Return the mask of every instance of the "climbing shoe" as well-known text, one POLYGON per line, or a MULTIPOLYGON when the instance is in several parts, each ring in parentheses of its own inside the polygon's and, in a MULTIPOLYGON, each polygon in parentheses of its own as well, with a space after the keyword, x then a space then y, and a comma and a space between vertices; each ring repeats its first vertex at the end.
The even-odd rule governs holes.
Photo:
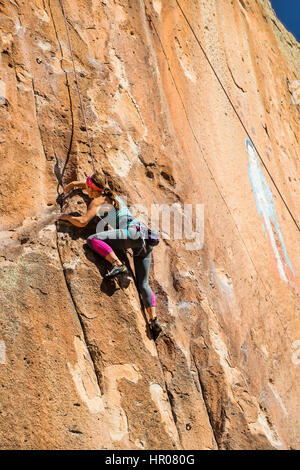
POLYGON ((156 316, 154 319, 150 319, 150 328, 152 332, 154 340, 158 337, 162 330, 162 328, 158 322, 156 316))
POLYGON ((121 274, 128 274, 128 270, 126 266, 125 265, 119 266, 115 265, 104 277, 107 279, 110 279, 115 277, 121 274))

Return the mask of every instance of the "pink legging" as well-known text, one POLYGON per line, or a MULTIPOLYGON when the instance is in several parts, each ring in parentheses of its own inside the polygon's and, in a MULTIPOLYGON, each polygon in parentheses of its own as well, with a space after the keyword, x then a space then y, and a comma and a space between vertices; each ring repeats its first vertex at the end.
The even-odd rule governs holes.
POLYGON ((91 243, 94 249, 102 256, 106 258, 106 256, 113 251, 111 247, 108 244, 101 240, 95 238, 91 238, 91 243))

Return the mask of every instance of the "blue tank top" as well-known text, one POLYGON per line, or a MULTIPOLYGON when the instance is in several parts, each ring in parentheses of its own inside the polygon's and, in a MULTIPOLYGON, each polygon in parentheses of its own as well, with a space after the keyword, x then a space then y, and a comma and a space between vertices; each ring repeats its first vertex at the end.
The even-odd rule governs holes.
POLYGON ((115 229, 119 228, 122 229, 128 229, 128 227, 139 224, 139 221, 132 215, 127 206, 118 196, 116 199, 120 204, 120 210, 111 210, 101 219, 115 229))

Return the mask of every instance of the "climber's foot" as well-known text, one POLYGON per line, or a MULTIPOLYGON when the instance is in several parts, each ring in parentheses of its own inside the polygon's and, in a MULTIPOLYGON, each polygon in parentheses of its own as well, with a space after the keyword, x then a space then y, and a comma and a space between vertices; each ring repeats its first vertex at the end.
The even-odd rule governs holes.
POLYGON ((115 265, 104 277, 107 279, 110 279, 121 274, 128 274, 128 270, 126 266, 124 265, 119 266, 115 265))
POLYGON ((161 325, 158 322, 156 316, 154 319, 150 319, 150 329, 151 329, 154 340, 156 340, 160 333, 161 333, 162 329, 161 325))

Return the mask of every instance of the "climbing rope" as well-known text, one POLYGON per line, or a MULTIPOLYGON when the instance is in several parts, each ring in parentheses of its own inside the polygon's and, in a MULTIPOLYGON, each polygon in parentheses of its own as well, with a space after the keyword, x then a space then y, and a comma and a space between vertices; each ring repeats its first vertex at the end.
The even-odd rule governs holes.
MULTIPOLYGON (((179 2, 175 0, 185 20, 193 34, 198 44, 208 63, 221 87, 244 130, 246 134, 251 141, 265 169, 278 193, 292 219, 299 232, 300 232, 300 228, 286 201, 273 177, 264 161, 247 128, 241 118, 225 87, 224 86, 199 39, 179 2)), ((75 81, 77 89, 83 118, 89 147, 92 160, 93 171, 96 171, 94 157, 88 130, 87 121, 80 90, 76 69, 74 59, 73 51, 70 37, 68 24, 64 7, 63 0, 59 0, 64 18, 68 41, 69 48, 73 66, 75 81)))
POLYGON ((92 159, 92 164, 94 172, 96 171, 95 166, 95 161, 92 149, 87 123, 85 111, 81 94, 77 75, 74 59, 73 51, 70 37, 68 23, 63 3, 63 0, 59 0, 61 8, 64 18, 65 26, 67 34, 69 48, 73 66, 75 81, 79 98, 81 110, 84 122, 86 134, 87 134, 87 139, 90 151, 90 155, 92 159))
POLYGON ((264 167, 276 189, 285 206, 297 228, 300 233, 300 228, 287 203, 265 163, 252 138, 248 130, 242 120, 237 110, 228 93, 218 75, 206 52, 194 30, 191 24, 178 1, 179 0, 175 0, 185 20, 193 34, 200 48, 206 59, 222 89, 225 94, 237 117, 249 139, 250 139, 264 167))
MULTIPOLYGON (((185 114, 188 123, 194 138, 198 146, 207 167, 210 173, 220 195, 228 211, 232 218, 240 238, 250 259, 254 269, 255 269, 257 276, 260 280, 266 291, 267 291, 267 287, 258 270, 254 262, 237 225, 228 205, 220 189, 213 176, 213 174, 205 157, 199 141, 194 131, 190 122, 186 108, 178 87, 173 73, 170 66, 168 58, 160 37, 154 23, 149 14, 148 19, 153 27, 154 30, 160 43, 161 48, 166 60, 168 65, 168 69, 171 75, 173 82, 181 101, 185 114)), ((290 340, 292 345, 293 340, 290 336, 285 325, 282 320, 271 299, 274 309, 282 326, 283 330, 287 336, 290 340)))

